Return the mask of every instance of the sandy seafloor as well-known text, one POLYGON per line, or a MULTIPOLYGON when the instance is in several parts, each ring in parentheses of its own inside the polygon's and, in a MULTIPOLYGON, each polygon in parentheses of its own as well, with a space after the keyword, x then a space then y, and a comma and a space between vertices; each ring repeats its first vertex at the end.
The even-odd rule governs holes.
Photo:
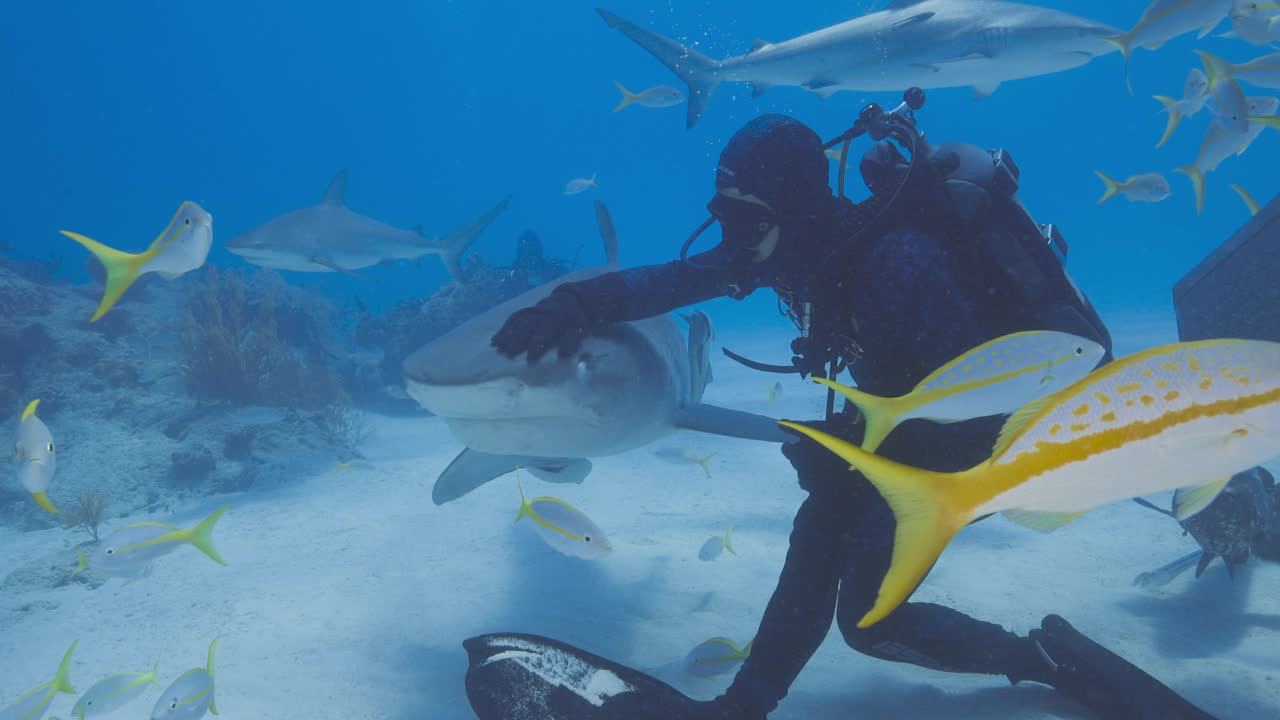
MULTIPOLYGON (((375 417, 376 434, 363 448, 369 464, 186 506, 175 516, 135 517, 191 525, 225 501, 233 504, 215 531, 215 543, 230 565, 219 567, 189 547, 160 560, 151 577, 128 584, 116 579, 94 589, 77 582, 52 590, 9 587, 0 598, 0 693, 8 699, 48 680, 70 641, 79 640, 71 676, 81 692, 105 674, 148 669, 157 657, 163 686, 185 669, 202 665, 210 639, 220 636, 216 665, 217 701, 222 720, 470 718, 462 686, 466 660, 460 640, 486 631, 520 631, 547 634, 654 673, 701 697, 713 697, 732 675, 699 684, 672 673, 695 644, 714 635, 750 640, 781 568, 793 513, 804 496, 777 447, 683 433, 621 456, 597 459, 594 474, 581 486, 544 485, 526 477, 526 491, 561 496, 586 511, 610 536, 614 552, 595 563, 563 557, 543 545, 527 522, 512 525, 519 499, 510 475, 442 508, 429 499, 433 480, 460 448, 437 418, 375 417), (696 465, 671 464, 653 453, 665 445, 715 453, 709 480, 696 465), (702 542, 733 524, 737 554, 706 564, 695 557, 702 542)), ((1023 633, 1052 611, 1154 674, 1221 719, 1276 718, 1280 692, 1280 568, 1254 564, 1232 584, 1219 560, 1199 581, 1188 574, 1153 592, 1133 587, 1133 577, 1196 548, 1172 520, 1127 502, 1099 509, 1051 535, 1037 534, 997 517, 968 529, 951 545, 913 599, 941 602, 1023 633)), ((1042 686, 1011 687, 1002 677, 954 675, 869 659, 848 649, 835 628, 775 714, 775 718, 1086 718, 1085 712, 1042 686)), ((706 401, 797 418, 816 417, 823 397, 817 387, 790 378, 778 403, 767 408, 767 389, 775 379, 730 364, 718 353, 706 401)), ((0 578, 40 557, 71 569, 79 536, 61 529, 24 533, 0 528, 0 578)), ((1107 315, 1120 354, 1176 338, 1171 314, 1107 315)), ((719 339, 748 354, 774 356, 783 339, 722 329, 719 339)), ((155 689, 109 718, 145 717, 160 691, 155 689)), ((61 695, 50 714, 69 718, 74 696, 61 695)), ((102 483, 115 481, 104 464, 102 483)))

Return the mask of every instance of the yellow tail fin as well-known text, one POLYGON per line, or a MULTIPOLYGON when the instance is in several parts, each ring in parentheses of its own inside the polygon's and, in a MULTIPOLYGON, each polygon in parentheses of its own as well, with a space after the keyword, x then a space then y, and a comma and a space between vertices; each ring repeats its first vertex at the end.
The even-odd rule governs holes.
POLYGON ((1208 87, 1212 90, 1221 82, 1231 78, 1231 65, 1223 59, 1203 50, 1195 50, 1195 52, 1200 55, 1205 70, 1208 87))
POLYGON ((898 424, 902 415, 916 405, 909 400, 910 394, 899 398, 886 398, 872 395, 830 380, 814 377, 813 381, 833 389, 854 403, 859 409, 865 420, 865 430, 861 448, 867 452, 875 452, 883 441, 898 424))
POLYGON ((76 691, 72 685, 69 675, 69 671, 72 655, 79 641, 74 641, 70 647, 66 652, 58 668, 54 679, 50 685, 56 691, 68 694, 76 694, 76 691))
POLYGON ((1166 128, 1162 137, 1155 147, 1158 148, 1167 142, 1179 124, 1183 116, 1181 112, 1174 107, 1177 101, 1175 99, 1165 96, 1155 95, 1153 97, 1164 105, 1168 114, 1168 118, 1166 128))
POLYGON ((874 605, 856 625, 860 628, 869 627, 887 616, 907 599, 927 574, 950 541, 973 517, 972 512, 959 509, 953 498, 959 485, 967 479, 906 466, 868 452, 842 440, 799 424, 783 421, 782 425, 793 429, 815 440, 850 463, 867 477, 889 504, 896 522, 893 550, 889 569, 881 583, 874 605))
POLYGON ((517 486, 519 491, 521 503, 513 524, 518 521, 527 516, 532 517, 530 512, 531 508, 523 492, 522 485, 520 479, 519 466, 515 471, 517 486))
POLYGON ((1118 194, 1122 188, 1121 184, 1095 169, 1095 174, 1105 183, 1105 189, 1104 193, 1096 203, 1100 205, 1118 194))
POLYGON ((631 92, 619 82, 615 80, 615 84, 622 94, 622 100, 613 110, 613 112, 618 112, 632 104, 638 99, 637 95, 631 92))
POLYGON ((132 254, 116 250, 80 234, 64 230, 59 232, 79 243, 95 255, 105 268, 107 276, 104 294, 97 309, 89 322, 95 322, 114 306, 127 289, 134 283, 140 274, 143 265, 155 256, 156 252, 150 250, 139 254, 132 254))
POLYGON ((210 646, 208 653, 206 670, 209 676, 211 685, 210 692, 210 712, 214 715, 219 715, 216 704, 216 683, 214 680, 214 656, 218 641, 218 637, 215 636, 210 646))
POLYGON ((1130 95, 1134 95, 1129 75, 1129 62, 1132 50, 1131 44, 1133 35, 1129 32, 1118 36, 1103 38, 1108 42, 1117 47, 1121 52, 1123 57, 1125 82, 1130 95))
POLYGON ((713 452, 701 458, 694 456, 690 458, 699 465, 703 470, 706 477, 710 479, 711 475, 709 467, 709 460, 717 454, 713 452))
POLYGON ((223 505, 194 528, 186 532, 188 536, 187 541, 220 565, 227 565, 214 548, 212 542, 212 534, 215 524, 224 512, 228 509, 230 505, 223 505))
POLYGON ((47 496, 45 492, 32 493, 33 500, 44 510, 52 514, 59 514, 59 510, 54 506, 47 496))
POLYGON ((1203 208, 1205 191, 1205 176, 1198 166, 1194 164, 1174 169, 1175 171, 1187 175, 1192 183, 1196 200, 1197 215, 1201 213, 1203 208))

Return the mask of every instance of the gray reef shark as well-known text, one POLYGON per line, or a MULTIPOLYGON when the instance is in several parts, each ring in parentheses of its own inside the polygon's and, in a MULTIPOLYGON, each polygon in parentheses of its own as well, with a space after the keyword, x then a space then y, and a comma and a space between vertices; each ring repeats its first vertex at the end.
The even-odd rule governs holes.
POLYGON ((515 297, 464 323, 405 358, 403 369, 408 393, 430 412, 444 418, 455 437, 468 446, 439 477, 432 492, 436 505, 459 498, 488 481, 522 467, 541 479, 556 482, 581 482, 591 470, 590 457, 608 456, 640 447, 682 428, 746 439, 778 443, 796 440, 769 418, 699 403, 709 374, 697 364, 706 357, 707 322, 690 321, 693 346, 687 346, 673 319, 668 315, 605 326, 587 333, 576 353, 562 359, 554 350, 531 365, 523 354, 513 359, 499 355, 489 341, 514 311, 534 305, 560 285, 594 277, 617 269, 617 247, 605 207, 597 202, 597 214, 605 241, 608 265, 581 269, 515 297))
POLYGON ((721 82, 750 82, 754 98, 774 86, 802 87, 824 98, 842 90, 901 92, 914 85, 923 89, 972 86, 980 97, 992 93, 1004 81, 1053 73, 1082 65, 1118 48, 1104 39, 1121 34, 1119 29, 1052 9, 997 0, 895 0, 882 10, 776 44, 757 39, 749 53, 719 61, 602 9, 596 9, 610 27, 615 28, 655 56, 689 86, 687 124, 691 128, 702 115, 713 92, 721 82))
POLYGON ((400 259, 413 260, 428 254, 438 254, 453 277, 462 280, 461 258, 466 249, 509 204, 510 195, 479 217, 439 238, 426 237, 420 226, 412 230, 400 229, 352 211, 345 203, 348 174, 345 168, 333 179, 319 204, 290 212, 272 219, 230 240, 226 245, 228 250, 245 258, 248 262, 265 267, 306 272, 339 272, 359 277, 354 270, 380 264, 391 264, 400 259))

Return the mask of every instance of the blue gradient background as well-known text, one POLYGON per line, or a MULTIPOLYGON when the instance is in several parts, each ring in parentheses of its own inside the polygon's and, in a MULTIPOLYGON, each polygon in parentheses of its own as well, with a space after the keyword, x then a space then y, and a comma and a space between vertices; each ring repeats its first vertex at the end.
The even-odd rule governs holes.
MULTIPOLYGON (((315 202, 336 170, 350 168, 349 204, 357 211, 397 225, 443 233, 512 192, 514 203, 475 248, 493 263, 508 263, 519 230, 537 229, 554 254, 599 258, 590 195, 564 196, 564 182, 599 171, 599 192, 615 214, 627 266, 668 260, 703 216, 717 154, 735 128, 761 112, 791 112, 829 137, 843 130, 866 101, 894 102, 893 94, 841 93, 825 101, 799 89, 781 88, 753 101, 744 85, 722 85, 701 124, 686 131, 683 107, 617 112, 615 78, 634 90, 678 81, 653 58, 602 22, 589 3, 424 2, 194 3, 135 2, 124 6, 80 1, 14 4, 0 30, 0 128, 4 198, 0 237, 23 256, 63 255, 71 277, 84 279, 83 251, 55 232, 71 228, 126 250, 145 247, 182 200, 193 199, 214 213, 216 243, 283 212, 315 202)), ((932 90, 920 122, 934 141, 957 140, 1010 149, 1023 172, 1022 198, 1039 221, 1059 224, 1071 245, 1070 270, 1104 312, 1168 307, 1171 284, 1249 218, 1227 182, 1242 184, 1263 204, 1276 193, 1277 134, 1268 130, 1244 156, 1230 158, 1210 177, 1205 212, 1196 216, 1189 180, 1171 169, 1194 161, 1209 113, 1185 121, 1165 148, 1153 149, 1165 123, 1152 94, 1177 95, 1200 46, 1240 63, 1269 51, 1235 40, 1185 35, 1155 52, 1137 50, 1132 65, 1135 96, 1126 93, 1118 52, 1071 71, 1008 83, 981 102, 967 89, 932 90), (1165 172, 1174 195, 1161 204, 1095 203, 1102 190, 1095 167, 1119 179, 1142 172, 1165 172)), ((717 57, 744 52, 756 36, 778 41, 844 20, 885 3, 753 3, 701 0, 611 3, 609 9, 717 57)), ((446 276, 437 262, 421 267, 375 268, 375 284, 327 274, 284 273, 290 283, 319 287, 336 296, 358 293, 375 311, 437 286, 446 276)), ((1056 2, 1043 3, 1127 29, 1145 7, 1140 2, 1056 2)), ((774 299, 761 292, 745 303, 716 302, 719 322, 773 317, 774 299)), ((233 266, 242 262, 216 245, 210 263, 233 266)))

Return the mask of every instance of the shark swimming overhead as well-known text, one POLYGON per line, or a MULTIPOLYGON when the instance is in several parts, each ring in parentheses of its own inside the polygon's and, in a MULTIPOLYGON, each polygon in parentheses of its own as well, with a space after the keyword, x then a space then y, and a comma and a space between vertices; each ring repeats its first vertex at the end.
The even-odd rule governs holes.
POLYGON ((461 258, 466 249, 509 204, 510 195, 477 218, 439 238, 427 237, 420 226, 411 230, 399 229, 353 211, 344 203, 348 174, 345 168, 334 178, 320 203, 276 217, 230 240, 226 245, 228 250, 245 258, 248 262, 265 267, 306 272, 337 272, 360 277, 353 271, 379 264, 390 264, 398 260, 413 260, 428 254, 438 255, 455 279, 462 280, 461 258))
MULTIPOLYGON (((537 477, 554 482, 581 482, 592 469, 588 458, 611 455, 638 448, 682 428, 728 436, 774 442, 794 440, 769 418, 699 403, 708 375, 691 367, 690 357, 701 357, 704 349, 687 347, 673 319, 667 315, 606 326, 585 336, 577 353, 562 358, 551 352, 531 365, 525 357, 505 358, 490 345, 491 338, 514 311, 534 305, 561 284, 583 280, 617 269, 616 244, 603 204, 596 205, 609 259, 608 265, 580 270, 533 289, 470 320, 410 355, 403 364, 408 393, 429 411, 444 418, 455 437, 468 446, 438 478, 432 494, 437 505, 456 499, 485 483, 522 466, 537 477)), ((707 342, 711 334, 693 329, 694 342, 707 342)))
POLYGON ((1051 9, 999 0, 894 0, 885 9, 782 42, 772 43, 757 39, 748 53, 719 61, 602 9, 596 9, 606 23, 636 42, 675 72, 690 87, 687 126, 692 127, 700 118, 717 86, 723 82, 750 82, 754 98, 774 86, 803 87, 824 98, 842 90, 898 92, 913 85, 924 89, 972 86, 980 97, 990 94, 1004 81, 1053 73, 1081 66, 1098 56, 1119 50, 1104 38, 1121 34, 1116 28, 1051 9))

